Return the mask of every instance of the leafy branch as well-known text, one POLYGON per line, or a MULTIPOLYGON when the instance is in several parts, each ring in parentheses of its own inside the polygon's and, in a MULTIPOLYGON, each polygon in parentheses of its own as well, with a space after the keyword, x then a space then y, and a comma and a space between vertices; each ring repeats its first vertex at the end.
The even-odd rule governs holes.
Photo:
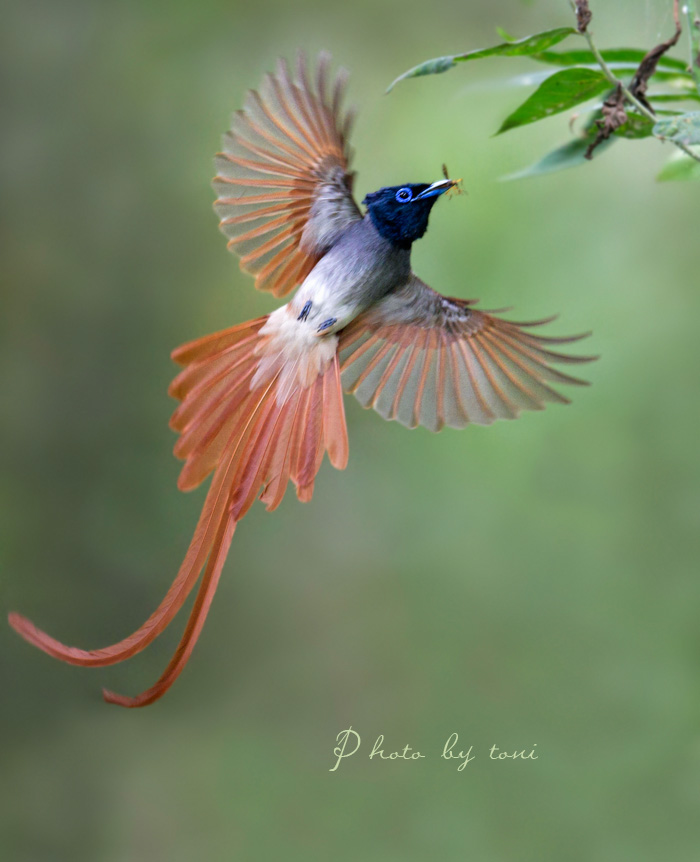
POLYGON ((577 22, 575 27, 557 28, 516 40, 499 31, 505 41, 492 47, 433 59, 414 67, 397 78, 388 89, 408 78, 445 72, 461 63, 496 56, 526 56, 539 63, 561 68, 545 75, 535 92, 502 122, 497 134, 567 111, 605 94, 603 101, 594 105, 580 135, 549 153, 533 165, 513 175, 509 179, 550 172, 583 163, 616 140, 653 137, 673 143, 682 153, 671 159, 658 176, 659 180, 700 178, 700 138, 700 111, 677 110, 677 103, 700 101, 700 16, 687 5, 683 9, 689 35, 689 63, 667 53, 678 44, 682 31, 679 0, 673 0, 674 34, 648 51, 634 48, 598 49, 590 26, 593 16, 587 0, 569 0, 577 22), (583 38, 589 47, 570 51, 550 50, 571 36, 583 38))

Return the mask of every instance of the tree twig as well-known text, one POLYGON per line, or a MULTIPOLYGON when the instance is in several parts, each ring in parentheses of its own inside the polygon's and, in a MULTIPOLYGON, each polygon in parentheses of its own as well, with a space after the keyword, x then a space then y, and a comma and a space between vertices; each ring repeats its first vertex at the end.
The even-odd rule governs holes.
POLYGON ((594 122, 598 128, 596 136, 589 145, 585 153, 585 158, 591 160, 595 149, 606 140, 621 126, 629 119, 625 109, 625 100, 620 84, 604 102, 601 111, 602 117, 594 122))
POLYGON ((577 20, 577 28, 579 33, 585 33, 586 29, 592 18, 592 14, 589 7, 588 0, 575 0, 575 9, 577 20))
POLYGON ((673 11, 675 26, 675 31, 672 37, 656 46, 647 53, 640 63, 635 73, 629 88, 630 92, 653 112, 652 108, 646 99, 645 94, 648 87, 649 80, 656 70, 660 58, 672 47, 676 45, 680 37, 682 30, 679 15, 679 0, 673 0, 673 11))

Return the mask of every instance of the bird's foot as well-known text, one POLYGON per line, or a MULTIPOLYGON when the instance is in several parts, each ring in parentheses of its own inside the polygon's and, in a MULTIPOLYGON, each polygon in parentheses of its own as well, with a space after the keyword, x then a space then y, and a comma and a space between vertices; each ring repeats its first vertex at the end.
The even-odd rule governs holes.
POLYGON ((306 321, 308 317, 310 311, 312 307, 312 301, 308 300, 303 307, 297 319, 299 321, 306 321))
POLYGON ((337 318, 333 317, 326 320, 318 327, 317 332, 322 332, 330 328, 337 322, 337 318))

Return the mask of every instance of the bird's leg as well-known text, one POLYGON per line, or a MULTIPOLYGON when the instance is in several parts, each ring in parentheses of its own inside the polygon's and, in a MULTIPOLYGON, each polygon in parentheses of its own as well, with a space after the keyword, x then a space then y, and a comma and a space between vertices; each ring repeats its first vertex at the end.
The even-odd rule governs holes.
POLYGON ((337 317, 331 317, 326 320, 318 327, 317 332, 322 332, 332 327, 337 321, 337 317))
POLYGON ((300 313, 297 318, 298 321, 306 321, 307 318, 312 307, 312 301, 308 300, 303 307, 300 313))

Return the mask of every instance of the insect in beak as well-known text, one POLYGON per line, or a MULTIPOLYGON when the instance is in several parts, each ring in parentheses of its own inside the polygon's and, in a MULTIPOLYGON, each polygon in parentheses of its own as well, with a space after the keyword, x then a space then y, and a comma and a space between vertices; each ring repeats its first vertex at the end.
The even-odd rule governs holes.
MULTIPOLYGON (((456 195, 466 194, 463 188, 463 184, 462 178, 458 178, 458 179, 454 181, 450 180, 453 184, 448 190, 448 197, 453 193, 456 195)), ((442 163, 442 172, 445 179, 449 179, 449 173, 446 164, 442 163)))

